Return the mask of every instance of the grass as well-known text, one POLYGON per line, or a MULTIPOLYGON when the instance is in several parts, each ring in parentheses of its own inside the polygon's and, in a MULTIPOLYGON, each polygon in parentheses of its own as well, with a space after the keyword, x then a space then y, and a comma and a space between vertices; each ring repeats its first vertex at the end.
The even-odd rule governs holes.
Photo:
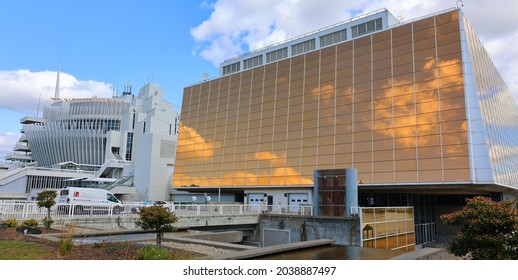
POLYGON ((49 248, 37 243, 22 241, 0 241, 0 260, 47 260, 55 258, 55 253, 49 248))
POLYGON ((60 240, 56 242, 29 237, 17 232, 14 228, 0 229, 0 260, 100 260, 124 260, 147 259, 158 259, 179 260, 196 259, 197 253, 186 252, 179 250, 166 250, 159 252, 154 252, 153 248, 147 248, 148 252, 142 251, 142 246, 130 242, 114 243, 106 243, 102 242, 89 245, 73 245, 72 238, 75 227, 68 227, 60 240))

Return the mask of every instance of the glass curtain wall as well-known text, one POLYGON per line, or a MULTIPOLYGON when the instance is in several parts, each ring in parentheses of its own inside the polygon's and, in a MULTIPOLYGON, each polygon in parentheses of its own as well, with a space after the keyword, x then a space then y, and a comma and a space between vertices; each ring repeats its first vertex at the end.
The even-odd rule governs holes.
POLYGON ((314 169, 357 168, 360 183, 368 184, 469 182, 470 178, 463 74, 458 11, 453 11, 345 42, 185 88, 173 186, 255 186, 312 185, 314 169))

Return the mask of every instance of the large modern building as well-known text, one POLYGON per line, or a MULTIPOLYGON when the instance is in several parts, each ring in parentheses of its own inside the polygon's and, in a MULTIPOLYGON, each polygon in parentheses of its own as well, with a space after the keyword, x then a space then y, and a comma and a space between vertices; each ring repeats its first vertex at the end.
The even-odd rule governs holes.
POLYGON ((60 98, 57 93, 52 103, 45 107, 43 118, 26 117, 22 119, 22 135, 12 154, 8 155, 7 160, 23 162, 21 167, 6 171, 0 174, 0 196, 7 199, 20 198, 34 198, 36 193, 45 189, 57 189, 69 186, 108 188, 122 200, 169 200, 174 163, 179 121, 179 115, 170 102, 163 101, 163 91, 155 84, 146 84, 136 96, 131 93, 131 86, 126 86, 124 94, 110 98, 60 98))
POLYGON ((462 205, 467 196, 486 195, 498 200, 516 196, 518 189, 518 112, 515 101, 461 9, 452 9, 413 20, 400 22, 386 10, 377 11, 283 42, 227 60, 221 64, 221 77, 188 86, 184 90, 173 187, 178 190, 211 193, 249 203, 285 204, 300 203, 333 205, 334 197, 318 197, 319 201, 313 201, 312 194, 315 170, 357 168, 359 183, 359 205, 379 206, 414 205, 417 244, 433 240, 437 229, 438 215, 462 205))

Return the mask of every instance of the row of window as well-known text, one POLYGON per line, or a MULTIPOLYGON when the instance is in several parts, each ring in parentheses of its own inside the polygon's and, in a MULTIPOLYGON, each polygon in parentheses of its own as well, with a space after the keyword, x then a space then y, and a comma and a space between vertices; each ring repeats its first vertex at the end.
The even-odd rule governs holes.
POLYGON ((354 26, 351 28, 352 32, 352 38, 356 38, 356 37, 364 35, 377 31, 382 30, 382 20, 383 19, 380 18, 370 21, 354 26))
MULTIPOLYGON (((320 46, 321 48, 347 40, 346 28, 326 35, 320 36, 320 46)), ((311 51, 316 49, 316 39, 313 39, 298 43, 291 46, 292 54, 293 56, 311 51)), ((266 63, 268 63, 287 58, 288 56, 288 49, 289 48, 285 47, 280 49, 266 53, 266 63)), ((243 60, 243 70, 244 70, 259 66, 263 64, 263 55, 259 55, 257 56, 243 60)), ((240 61, 232 64, 222 67, 222 74, 225 75, 238 72, 240 71, 240 61)), ((381 17, 379 20, 381 21, 381 17)))

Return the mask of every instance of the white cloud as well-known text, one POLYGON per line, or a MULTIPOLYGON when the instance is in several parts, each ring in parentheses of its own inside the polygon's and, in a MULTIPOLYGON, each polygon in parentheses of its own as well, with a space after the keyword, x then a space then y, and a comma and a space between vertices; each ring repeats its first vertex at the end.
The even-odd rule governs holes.
MULTIPOLYGON (((230 0, 216 0, 213 4, 203 6, 213 10, 209 18, 197 26, 191 29, 191 34, 198 44, 195 52, 211 62, 217 66, 224 60, 239 54, 291 38, 350 18, 356 15, 373 11, 382 8, 386 8, 396 17, 400 16, 407 20, 427 15, 450 8, 455 7, 461 1, 397 0, 373 0, 367 1, 353 0, 349 1, 337 0, 272 0, 252 1, 230 0)), ((496 0, 489 1, 481 0, 464 0, 462 9, 485 46, 511 91, 518 98, 518 69, 514 66, 518 64, 518 49, 513 46, 518 46, 518 19, 515 12, 518 8, 518 1, 496 0)))
MULTIPOLYGON (((49 101, 54 96, 55 92, 57 72, 51 71, 32 72, 28 70, 14 70, 10 71, 2 70, 0 73, 0 109, 4 109, 24 114, 36 115, 39 103, 40 116, 43 109, 43 104, 49 101)), ((73 98, 80 98, 96 96, 99 97, 111 97, 113 92, 111 85, 105 83, 90 80, 86 81, 82 81, 69 74, 60 72, 60 97, 73 98)))
MULTIPOLYGON (((2 70, 0 73, 0 109, 2 109, 23 114, 36 116, 39 108, 39 115, 42 115, 44 104, 50 102, 55 93, 57 72, 51 71, 32 72, 28 70, 11 70, 13 71, 2 70)), ((69 74, 60 72, 60 97, 65 98, 106 97, 111 97, 113 93, 111 85, 105 83, 90 80, 86 81, 82 81, 69 74)), ((19 133, 0 131, 0 161, 4 159, 7 154, 12 152, 15 145, 20 136, 19 133)))
POLYGON ((21 135, 17 133, 7 132, 0 132, 0 161, 4 160, 6 155, 12 152, 14 147, 20 136, 21 135))

